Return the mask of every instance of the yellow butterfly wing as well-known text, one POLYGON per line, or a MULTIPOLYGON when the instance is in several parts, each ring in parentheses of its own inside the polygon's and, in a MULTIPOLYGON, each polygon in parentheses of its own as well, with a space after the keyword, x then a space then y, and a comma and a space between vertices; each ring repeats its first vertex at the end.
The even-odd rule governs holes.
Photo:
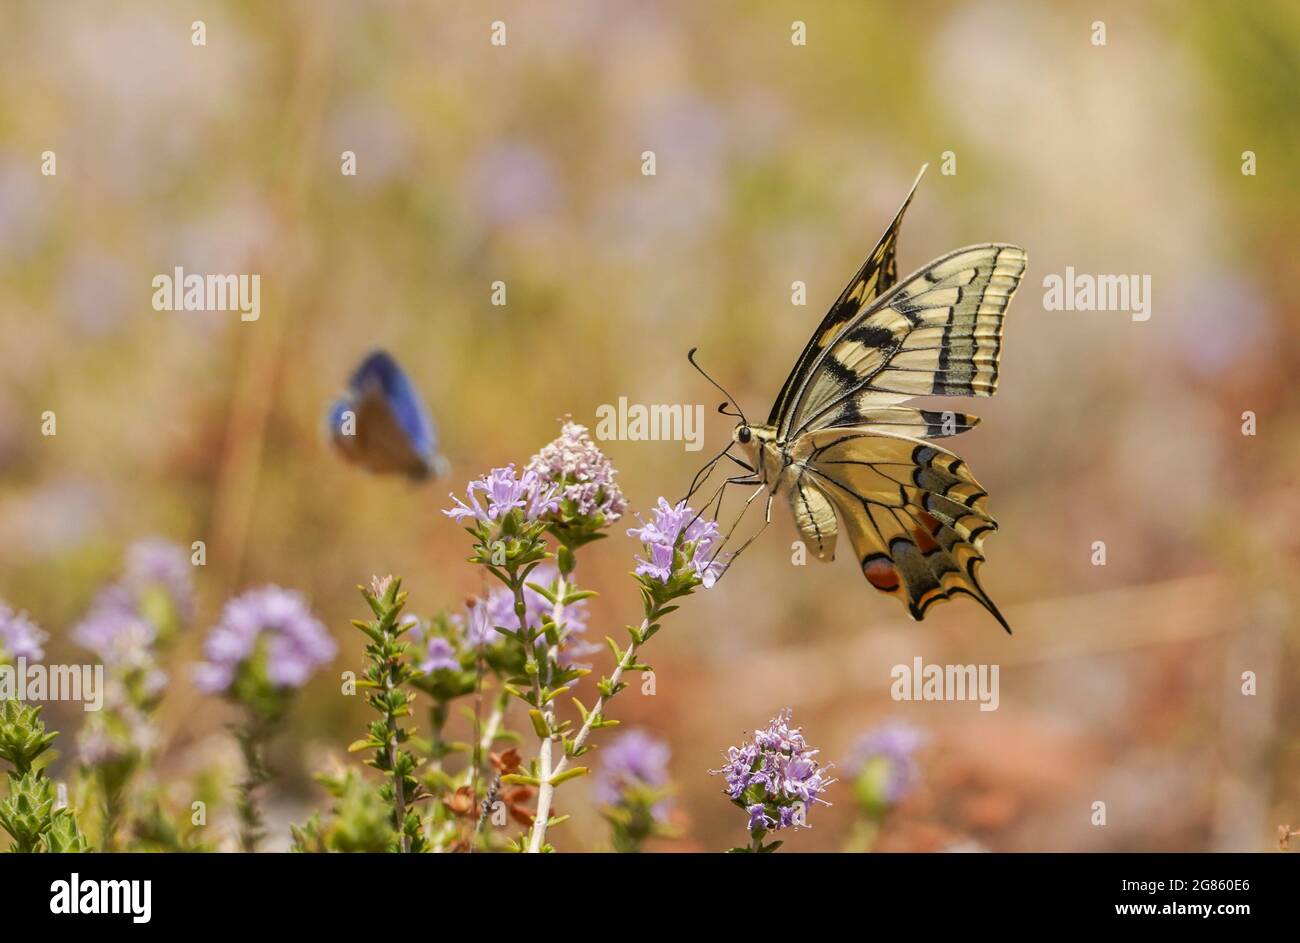
POLYGON ((932 605, 964 593, 976 599, 1010 632, 1007 622, 980 585, 977 568, 983 563, 982 542, 998 526, 985 507, 987 495, 959 457, 931 443, 870 427, 828 428, 803 435, 791 452, 795 467, 789 493, 797 511, 809 494, 817 494, 811 505, 833 506, 850 539, 864 576, 875 589, 900 599, 914 619, 921 620, 932 605))
POLYGON ((977 569, 983 561, 982 540, 998 526, 985 508, 986 494, 958 456, 926 441, 962 433, 979 421, 965 413, 914 408, 900 403, 917 395, 991 395, 996 390, 1003 317, 1027 264, 1023 248, 989 243, 957 250, 931 262, 849 320, 809 363, 803 376, 793 384, 786 411, 773 423, 791 464, 787 488, 798 528, 819 559, 831 559, 840 526, 847 532, 865 577, 878 590, 896 596, 918 621, 934 603, 962 594, 973 596, 1010 632, 1006 622, 979 583, 977 569))
POLYGON ((837 336, 813 361, 775 424, 780 440, 791 443, 799 434, 823 427, 857 425, 869 410, 922 395, 991 395, 996 390, 1003 317, 1027 264, 1024 250, 1013 245, 987 244, 956 250, 932 262, 895 287, 846 324, 837 336))

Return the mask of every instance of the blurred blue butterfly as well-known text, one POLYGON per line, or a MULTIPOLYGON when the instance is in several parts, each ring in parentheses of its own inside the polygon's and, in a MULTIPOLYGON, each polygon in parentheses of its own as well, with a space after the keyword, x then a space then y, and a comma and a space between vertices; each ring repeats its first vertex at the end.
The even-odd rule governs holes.
POLYGON ((328 419, 330 439, 344 459, 373 473, 384 474, 404 474, 416 480, 447 474, 448 462, 438 453, 436 432, 428 411, 411 381, 393 358, 385 351, 374 351, 365 358, 351 377, 347 392, 331 407, 328 419))

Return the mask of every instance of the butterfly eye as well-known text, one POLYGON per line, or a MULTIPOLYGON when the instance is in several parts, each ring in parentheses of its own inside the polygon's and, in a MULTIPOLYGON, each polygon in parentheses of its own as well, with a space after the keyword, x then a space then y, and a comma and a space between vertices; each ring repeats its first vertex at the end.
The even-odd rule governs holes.
POLYGON ((752 434, 750 428, 742 425, 737 432, 737 439, 739 443, 746 444, 751 440, 752 434))

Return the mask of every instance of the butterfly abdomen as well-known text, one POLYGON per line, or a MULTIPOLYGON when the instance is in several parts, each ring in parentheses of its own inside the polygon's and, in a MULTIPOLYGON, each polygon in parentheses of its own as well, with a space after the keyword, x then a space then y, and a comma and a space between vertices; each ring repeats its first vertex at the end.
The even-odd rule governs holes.
POLYGON ((793 482, 790 489, 790 501, 798 529, 805 543, 819 560, 826 561, 833 560, 838 532, 838 526, 832 504, 823 491, 808 476, 799 476, 793 482))

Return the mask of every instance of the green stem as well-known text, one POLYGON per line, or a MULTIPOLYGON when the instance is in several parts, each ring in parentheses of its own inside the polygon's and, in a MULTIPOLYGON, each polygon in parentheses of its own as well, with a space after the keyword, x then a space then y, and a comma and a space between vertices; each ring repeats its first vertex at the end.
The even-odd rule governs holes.
POLYGON ((391 710, 392 695, 397 686, 394 682, 394 675, 397 669, 396 659, 389 659, 386 664, 385 679, 385 692, 386 750, 392 785, 394 807, 393 812, 394 823, 399 839, 399 845, 401 853, 408 853, 410 849, 410 840, 405 828, 406 810, 405 794, 403 776, 399 769, 398 758, 399 747, 396 717, 391 710))
POLYGON ((240 825, 239 837, 240 851, 255 852, 260 841, 264 836, 264 820, 258 803, 257 790, 271 778, 263 757, 266 741, 269 734, 269 725, 264 721, 250 716, 235 732, 245 767, 245 777, 238 785, 237 809, 240 825))
MULTIPOLYGON (((501 728, 509 701, 510 694, 503 690, 498 695, 495 706, 484 727, 481 737, 475 747, 473 754, 476 759, 462 772, 458 787, 468 786, 473 783, 482 761, 481 756, 489 751, 501 728)), ((433 849, 438 852, 444 851, 446 845, 454 835, 456 830, 456 822, 446 822, 434 837, 433 849)))
MULTIPOLYGON (((541 771, 537 813, 529 847, 530 854, 540 852, 544 844, 554 789, 553 779, 568 769, 570 756, 578 756, 603 714, 606 704, 614 696, 601 694, 592 710, 588 714, 569 751, 553 769, 549 769, 549 754, 543 757, 548 761, 541 771)), ((632 641, 611 676, 609 690, 616 693, 622 676, 635 662, 640 644, 632 641)), ((641 624, 638 637, 643 637, 651 622, 647 617, 641 624)))
MULTIPOLYGON (((549 736, 542 741, 539 750, 539 776, 541 783, 538 796, 538 806, 529 843, 529 853, 539 853, 544 846, 554 789, 552 779, 565 765, 562 757, 558 768, 552 769, 553 736, 549 736)), ((557 556, 559 573, 555 591, 556 601, 553 605, 552 620, 557 627, 562 623, 564 616, 564 600, 569 590, 568 580, 576 566, 573 551, 563 543, 557 556)), ((558 658, 558 646, 552 646, 547 652, 548 688, 551 681, 553 666, 558 658)), ((544 716, 548 730, 554 729, 554 711, 544 710, 544 716)))
POLYGON ((117 835, 123 814, 122 790, 117 787, 106 782, 101 774, 101 781, 104 792, 104 803, 103 808, 104 816, 102 841, 103 851, 109 853, 118 851, 117 835))
POLYGON ((429 762, 429 768, 434 771, 441 772, 443 767, 442 759, 446 751, 445 741, 443 735, 448 716, 448 707, 446 702, 436 701, 430 709, 431 741, 431 758, 429 762))
MULTIPOLYGON (((515 609, 521 634, 526 641, 526 660, 534 662, 537 666, 532 673, 533 681, 534 707, 542 713, 548 730, 552 728, 553 714, 543 702, 542 676, 543 666, 537 662, 536 641, 526 621, 526 605, 523 595, 523 580, 514 579, 512 583, 515 600, 515 609)), ((542 783, 542 790, 546 790, 552 773, 552 736, 548 735, 540 738, 538 758, 539 776, 542 783)), ((545 834, 544 824, 539 828, 538 822, 544 822, 544 817, 549 815, 549 791, 544 795, 547 808, 543 808, 543 793, 539 791, 538 817, 535 821, 529 848, 530 853, 540 851, 540 840, 545 834)), ((550 676, 551 652, 548 648, 545 658, 548 680, 550 676)), ((563 579, 561 578, 559 590, 563 591, 563 579)))

